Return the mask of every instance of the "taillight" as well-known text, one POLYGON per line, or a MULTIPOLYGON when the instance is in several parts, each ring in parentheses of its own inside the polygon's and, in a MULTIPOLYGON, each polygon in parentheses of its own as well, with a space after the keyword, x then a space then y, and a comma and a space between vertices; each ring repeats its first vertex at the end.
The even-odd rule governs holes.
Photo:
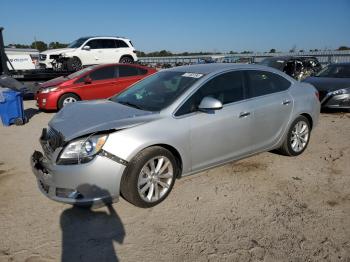
POLYGON ((317 91, 315 91, 315 95, 319 101, 320 98, 319 93, 318 91, 317 91))

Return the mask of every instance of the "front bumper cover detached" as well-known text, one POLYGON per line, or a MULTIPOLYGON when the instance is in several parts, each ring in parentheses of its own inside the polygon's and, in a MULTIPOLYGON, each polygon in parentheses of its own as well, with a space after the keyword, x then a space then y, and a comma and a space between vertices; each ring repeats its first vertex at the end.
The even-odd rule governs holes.
POLYGON ((94 159, 87 163, 72 165, 57 165, 45 157, 41 152, 35 151, 31 157, 31 164, 32 170, 37 180, 40 191, 49 198, 56 201, 81 206, 89 206, 98 207, 104 204, 118 201, 119 196, 121 178, 127 163, 128 162, 102 150, 101 155, 97 155, 94 159))

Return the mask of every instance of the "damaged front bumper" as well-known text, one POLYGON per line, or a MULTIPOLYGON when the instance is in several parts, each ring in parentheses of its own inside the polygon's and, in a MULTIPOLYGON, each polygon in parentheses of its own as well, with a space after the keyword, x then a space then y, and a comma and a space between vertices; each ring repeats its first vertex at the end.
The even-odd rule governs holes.
POLYGON ((92 206, 96 207, 113 202, 117 201, 119 197, 120 185, 121 178, 125 168, 125 165, 103 155, 97 155, 92 161, 83 164, 69 165, 59 165, 46 158, 41 152, 35 151, 31 158, 31 162, 32 170, 36 177, 40 191, 49 198, 56 201, 75 205, 86 206, 92 206))

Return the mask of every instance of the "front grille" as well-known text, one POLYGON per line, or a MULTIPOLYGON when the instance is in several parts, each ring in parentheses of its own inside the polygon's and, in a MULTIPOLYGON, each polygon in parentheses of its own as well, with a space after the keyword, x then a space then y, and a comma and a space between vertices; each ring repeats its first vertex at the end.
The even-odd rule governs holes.
POLYGON ((52 128, 47 129, 45 127, 42 131, 42 136, 41 134, 40 140, 42 147, 46 155, 50 157, 55 150, 60 147, 63 146, 64 140, 63 135, 52 128))
POLYGON ((61 134, 55 130, 51 128, 49 128, 47 134, 47 139, 48 143, 52 150, 54 150, 61 146, 63 142, 63 138, 61 134))

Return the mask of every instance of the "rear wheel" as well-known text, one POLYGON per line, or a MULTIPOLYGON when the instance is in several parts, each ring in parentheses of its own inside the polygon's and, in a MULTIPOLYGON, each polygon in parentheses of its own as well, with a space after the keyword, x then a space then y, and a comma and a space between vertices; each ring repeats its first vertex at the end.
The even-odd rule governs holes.
POLYGON ((80 99, 77 95, 69 93, 70 94, 65 94, 61 96, 58 102, 58 110, 62 109, 64 106, 70 103, 73 103, 79 101, 80 99))
POLYGON ((289 128, 287 136, 283 144, 279 150, 282 154, 289 156, 296 156, 301 154, 306 148, 309 142, 310 134, 311 130, 310 128, 310 124, 309 120, 305 117, 304 116, 300 116, 294 120, 290 128, 289 128))
POLYGON ((122 178, 121 185, 121 194, 127 201, 139 207, 145 208, 154 206, 163 201, 168 195, 172 189, 179 170, 176 159, 169 151, 162 147, 155 146, 146 149, 137 154, 129 164, 122 178))
POLYGON ((128 56, 125 56, 121 58, 119 62, 119 63, 130 64, 134 62, 133 58, 132 58, 128 56))

